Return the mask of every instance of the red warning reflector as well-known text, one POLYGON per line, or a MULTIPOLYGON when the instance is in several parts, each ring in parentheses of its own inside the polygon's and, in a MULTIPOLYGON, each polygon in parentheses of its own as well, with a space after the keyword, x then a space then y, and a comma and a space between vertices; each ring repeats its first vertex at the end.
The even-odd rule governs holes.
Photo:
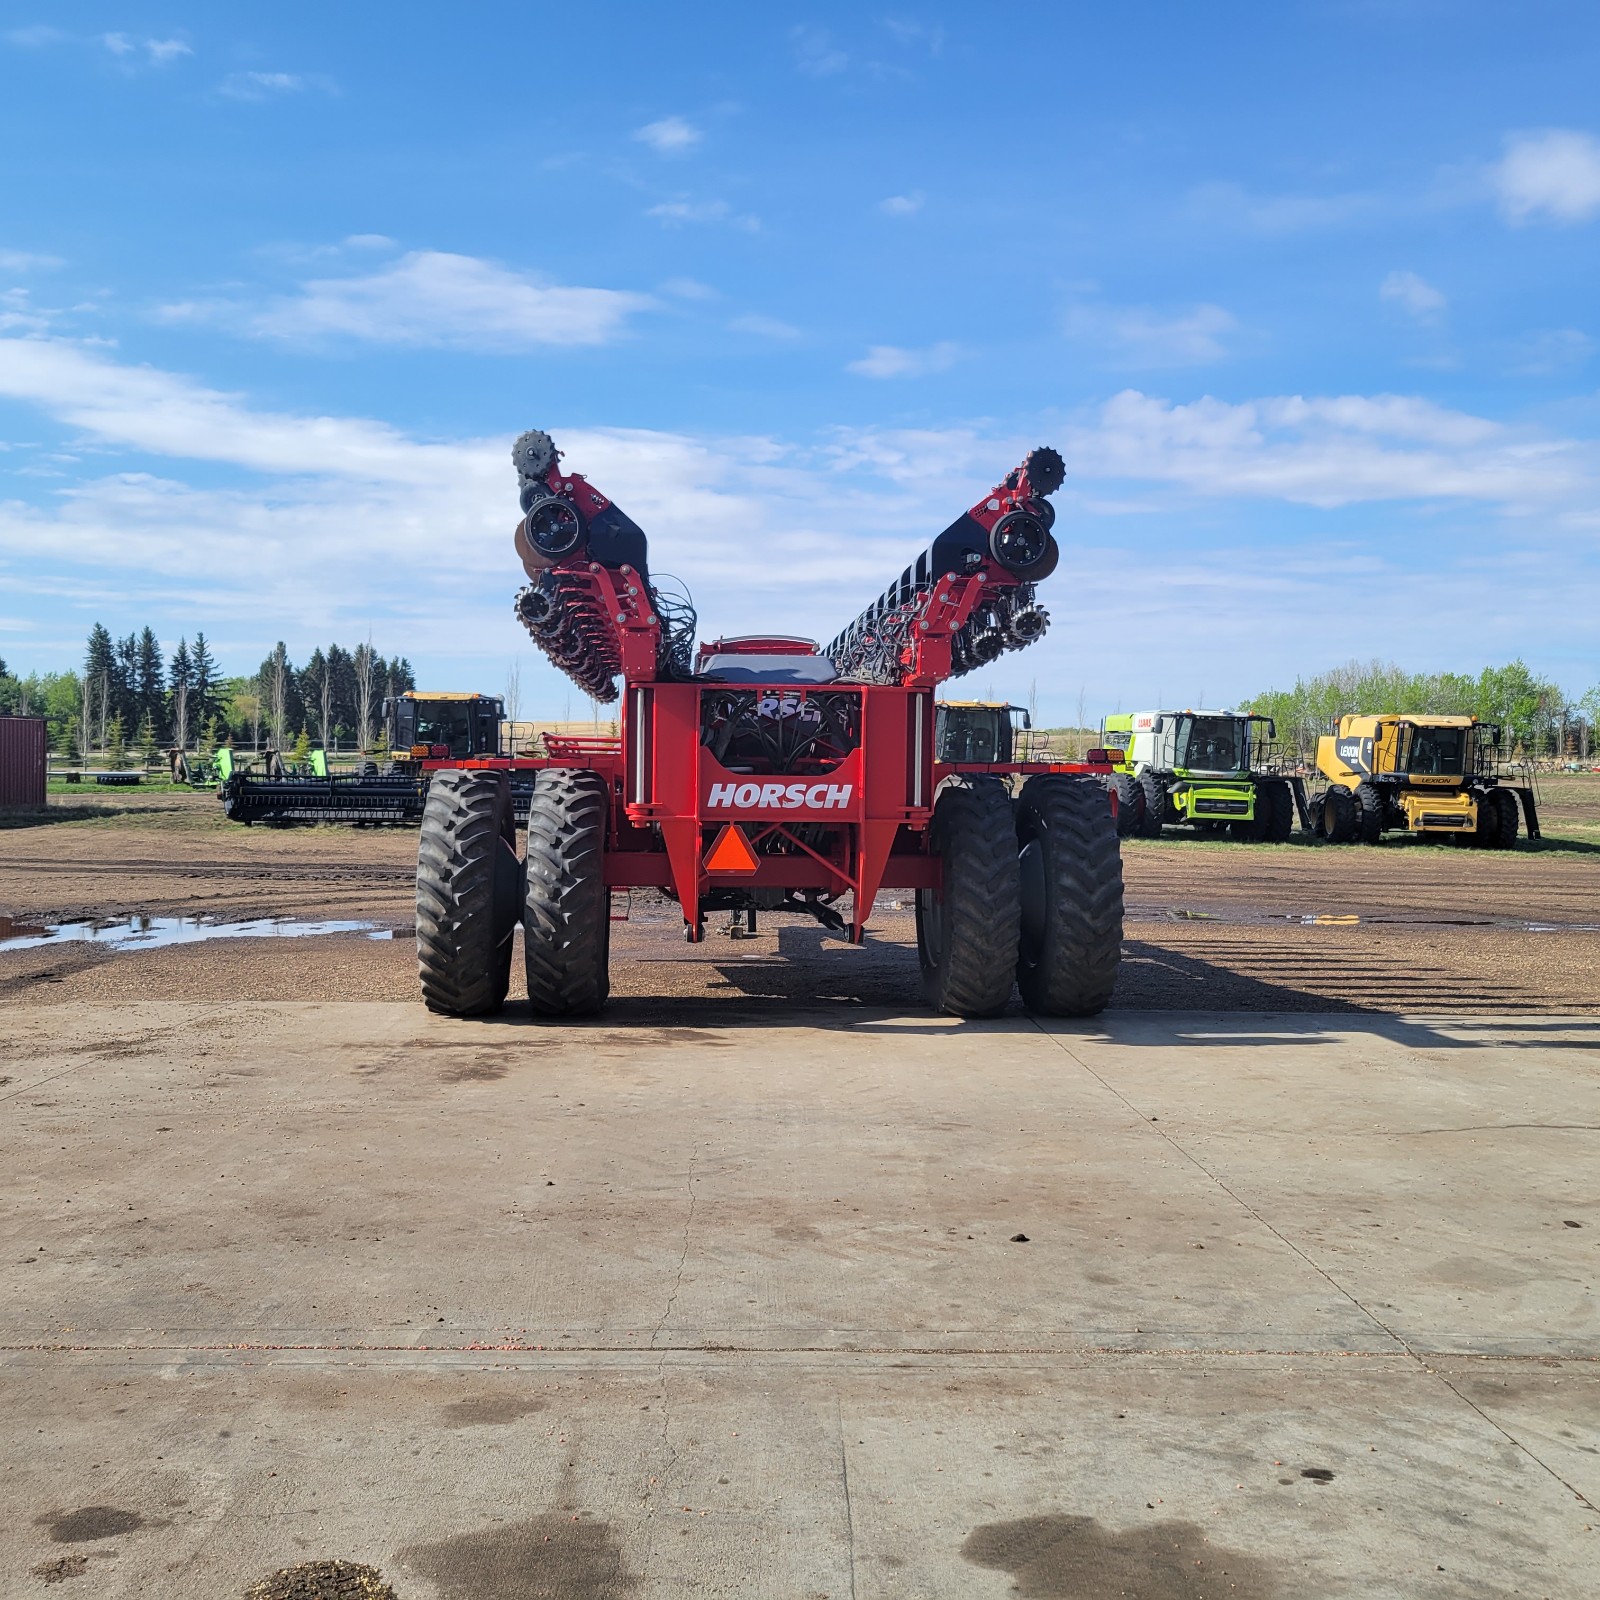
POLYGON ((758 860, 744 832, 737 824, 728 823, 721 829, 704 859, 704 864, 708 871, 727 874, 746 875, 757 872, 758 860))

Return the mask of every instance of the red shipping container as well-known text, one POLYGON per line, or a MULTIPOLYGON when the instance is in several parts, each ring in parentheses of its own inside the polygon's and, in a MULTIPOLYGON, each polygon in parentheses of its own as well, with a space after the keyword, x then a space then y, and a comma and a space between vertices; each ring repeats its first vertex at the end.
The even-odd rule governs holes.
POLYGON ((46 805, 47 729, 45 718, 0 716, 0 808, 28 807, 41 808, 46 805))

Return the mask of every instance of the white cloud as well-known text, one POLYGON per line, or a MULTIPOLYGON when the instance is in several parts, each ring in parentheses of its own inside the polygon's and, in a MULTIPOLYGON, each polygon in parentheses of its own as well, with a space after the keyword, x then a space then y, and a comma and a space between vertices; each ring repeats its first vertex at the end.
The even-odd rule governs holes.
POLYGON ((1068 336, 1101 345, 1118 365, 1147 368, 1201 365, 1225 359, 1231 354, 1224 339, 1238 329, 1234 315, 1214 304, 1200 304, 1183 313, 1164 315, 1148 307, 1075 306, 1068 313, 1065 326, 1068 336))
POLYGON ((0 249, 0 270, 21 273, 54 269, 63 264, 60 258, 43 254, 6 249, 0 249))
POLYGON ((369 275, 309 280, 299 293, 254 310, 227 304, 181 304, 163 308, 168 320, 225 320, 252 334, 304 341, 350 338, 400 345, 453 347, 497 352, 543 345, 598 345, 623 335, 628 317, 654 303, 647 296, 619 290, 555 285, 478 258, 444 252, 415 251, 369 275))
POLYGON ((897 43, 907 47, 922 47, 931 55, 937 55, 942 48, 945 36, 942 26, 924 24, 913 19, 900 17, 885 17, 882 24, 885 29, 897 43))
POLYGON ((844 71, 849 65, 849 56, 835 44, 830 34, 824 30, 800 26, 791 29, 789 37, 796 64, 800 71, 811 76, 821 77, 832 76, 844 71))
POLYGON ((719 293, 715 288, 692 278, 684 277, 674 277, 663 282, 660 286, 660 292, 676 298, 694 301, 709 301, 719 298, 719 293))
POLYGON ((802 337, 802 330, 779 319, 759 314, 745 314, 732 319, 727 325, 731 331, 772 339, 791 341, 802 337))
POLYGON ((36 24, 8 30, 5 35, 7 42, 20 48, 39 48, 68 41, 69 35, 50 25, 36 24))
MULTIPOLYGON (((1079 483, 1109 483, 1137 490, 1144 510, 1161 489, 1211 499, 1276 501, 1325 509, 1394 501, 1463 501, 1514 512, 1600 513, 1600 444, 1517 429, 1412 396, 1275 396, 1235 404, 1209 397, 1182 405, 1130 388, 1051 432, 1067 463, 1069 491, 1079 483)), ((869 468, 899 485, 948 485, 945 494, 984 470, 983 463, 1041 442, 1020 435, 1002 443, 977 430, 853 431, 835 447, 841 463, 869 468)))
POLYGON ((1542 218, 1563 222, 1583 221, 1600 211, 1600 141, 1581 131, 1554 129, 1508 136, 1505 156, 1490 172, 1503 215, 1515 225, 1542 218))
MULTIPOLYGON (((1207 398, 1185 406, 1130 390, 1046 432, 977 427, 869 432, 848 428, 824 443, 563 425, 559 416, 531 414, 514 421, 550 428, 573 467, 588 474, 648 530, 654 569, 679 574, 694 591, 707 632, 783 626, 828 638, 933 535, 1032 445, 1056 443, 1069 464, 1057 530, 1065 550, 1058 592, 1075 621, 993 676, 1005 693, 1096 679, 1096 661, 1115 658, 1121 600, 1134 582, 1177 663, 1237 624, 1258 641, 1229 692, 1245 693, 1305 660, 1304 615, 1333 611, 1355 571, 1375 581, 1339 650, 1383 649, 1401 623, 1418 650, 1458 651, 1463 616, 1486 654, 1511 654, 1548 621, 1548 570, 1562 560, 1573 637, 1582 639, 1600 589, 1569 533, 1600 525, 1600 446, 1450 410, 1411 396, 1269 397, 1237 404, 1207 398), (1173 517, 1190 498, 1263 505, 1276 521, 1294 507, 1318 507, 1314 548, 1287 531, 1266 550, 1202 539, 1183 549, 1128 538, 1129 515, 1173 517), (1442 502, 1453 510, 1448 549, 1430 532, 1415 535, 1428 557, 1420 573, 1395 564, 1407 525, 1388 509, 1365 531, 1352 512, 1363 504, 1429 511, 1442 502), (1473 508, 1524 514, 1516 536, 1462 549, 1473 508)), ((373 623, 419 661, 522 658, 551 706, 566 693, 539 665, 508 610, 521 577, 509 545, 516 512, 509 438, 426 440, 377 419, 272 412, 174 373, 123 363, 103 349, 48 339, 0 339, 0 392, 78 432, 82 459, 35 504, 0 503, 1 584, 36 621, 75 635, 88 605, 182 629, 231 617, 216 633, 230 664, 248 670, 281 635, 295 652, 373 623), (182 462, 208 464, 187 482, 182 462)), ((1105 701, 1135 689, 1121 679, 1103 684, 1105 701)))
POLYGON ((1521 342, 1516 361, 1510 369, 1515 374, 1529 376, 1546 376, 1581 365, 1594 353, 1595 341, 1581 330, 1565 328, 1545 331, 1531 335, 1521 342))
POLYGON ((75 36, 48 25, 35 25, 6 31, 4 38, 9 44, 24 48, 36 48, 69 43, 104 49, 118 61, 122 71, 134 71, 142 64, 160 67, 195 52, 189 44, 177 38, 156 39, 115 31, 89 37, 75 36))
POLYGON ((663 154, 675 154, 684 152, 701 142, 703 136, 700 130, 683 118, 673 115, 650 123, 638 129, 633 137, 663 154))
POLYGON ((150 65, 163 66, 183 56, 194 54, 192 48, 186 43, 177 39, 135 38, 125 33, 111 32, 102 35, 99 41, 104 48, 128 65, 133 65, 133 58, 144 55, 150 65))
POLYGON ((1406 270, 1394 270, 1386 276, 1379 288, 1380 298, 1398 305, 1411 316, 1424 322, 1436 320, 1446 308, 1448 302, 1444 294, 1417 274, 1406 270))
POLYGON ((1285 234, 1340 226, 1360 220, 1377 209, 1376 197, 1357 193, 1326 195, 1258 195, 1233 182, 1212 182, 1196 186, 1188 195, 1186 209, 1199 222, 1272 235, 1285 234))
POLYGON ((878 203, 878 210, 886 215, 894 217, 907 217, 915 214, 923 208, 925 196, 918 190, 907 194, 887 197, 878 203))
POLYGON ((281 97, 299 95, 313 89, 326 93, 334 93, 334 84, 323 75, 309 75, 277 71, 252 71, 231 72, 216 87, 216 93, 224 98, 246 103, 262 103, 281 97))
POLYGON ((737 214, 728 202, 719 199, 707 201, 678 200, 660 203, 648 208, 645 214, 660 221, 664 226, 673 227, 691 224, 724 224, 751 232, 759 231, 760 219, 752 214, 737 214))
POLYGON ((1592 499, 1600 488, 1597 454, 1593 446, 1519 432, 1478 417, 1405 396, 1279 397, 1232 405, 1209 397, 1183 406, 1130 390, 1109 399, 1093 419, 1070 430, 1065 448, 1070 475, 1169 484, 1200 495, 1274 499, 1327 508, 1377 501, 1449 499, 1477 501, 1515 510, 1592 499))
POLYGON ((946 370, 959 358, 960 350, 954 343, 941 342, 922 350, 884 345, 872 345, 865 356, 847 364, 847 370, 861 376, 877 379, 887 379, 923 376, 946 370))

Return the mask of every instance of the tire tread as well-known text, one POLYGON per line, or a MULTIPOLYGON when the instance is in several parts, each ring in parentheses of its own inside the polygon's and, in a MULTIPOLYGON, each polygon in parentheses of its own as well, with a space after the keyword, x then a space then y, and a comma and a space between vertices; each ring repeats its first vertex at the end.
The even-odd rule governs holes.
POLYGON ((552 768, 539 771, 530 800, 527 825, 526 882, 523 909, 524 955, 528 1000, 536 1014, 552 1017, 586 1015, 601 1010, 609 996, 609 894, 604 885, 604 847, 610 802, 610 786, 597 774, 586 769, 552 768))
POLYGON ((430 784, 419 836, 416 882, 416 935, 419 974, 425 1005, 436 1013, 461 1017, 490 1016, 502 1007, 509 985, 511 929, 495 937, 496 873, 512 869, 502 854, 512 827, 509 788, 498 773, 448 769, 435 774, 430 784))
POLYGON ((1025 783, 1017 804, 1018 844, 1047 836, 1050 844, 1044 855, 1047 876, 1047 907, 1055 911, 1037 962, 1030 961, 1026 951, 1020 952, 1017 973, 1019 990, 1030 1010, 1054 1016, 1090 1016, 1102 1011, 1112 996, 1120 961, 1124 910, 1122 861, 1116 828, 1098 785, 1060 776, 1034 776, 1025 783))
POLYGON ((943 863, 943 925, 946 947, 938 960, 931 956, 922 933, 922 917, 919 903, 919 951, 928 999, 937 1011, 964 1017, 992 1016, 1005 1008, 1014 986, 1021 918, 1020 879, 1012 801, 1004 786, 995 778, 960 776, 946 780, 937 795, 931 826, 934 846, 943 863))

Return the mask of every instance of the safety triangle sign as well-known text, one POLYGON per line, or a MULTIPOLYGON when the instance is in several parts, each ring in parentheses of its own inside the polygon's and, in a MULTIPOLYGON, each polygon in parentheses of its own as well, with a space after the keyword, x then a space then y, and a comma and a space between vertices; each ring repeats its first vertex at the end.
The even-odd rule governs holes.
POLYGON ((738 825, 730 823, 721 829, 704 859, 707 871, 724 874, 745 875, 757 872, 758 860, 744 832, 738 825))

